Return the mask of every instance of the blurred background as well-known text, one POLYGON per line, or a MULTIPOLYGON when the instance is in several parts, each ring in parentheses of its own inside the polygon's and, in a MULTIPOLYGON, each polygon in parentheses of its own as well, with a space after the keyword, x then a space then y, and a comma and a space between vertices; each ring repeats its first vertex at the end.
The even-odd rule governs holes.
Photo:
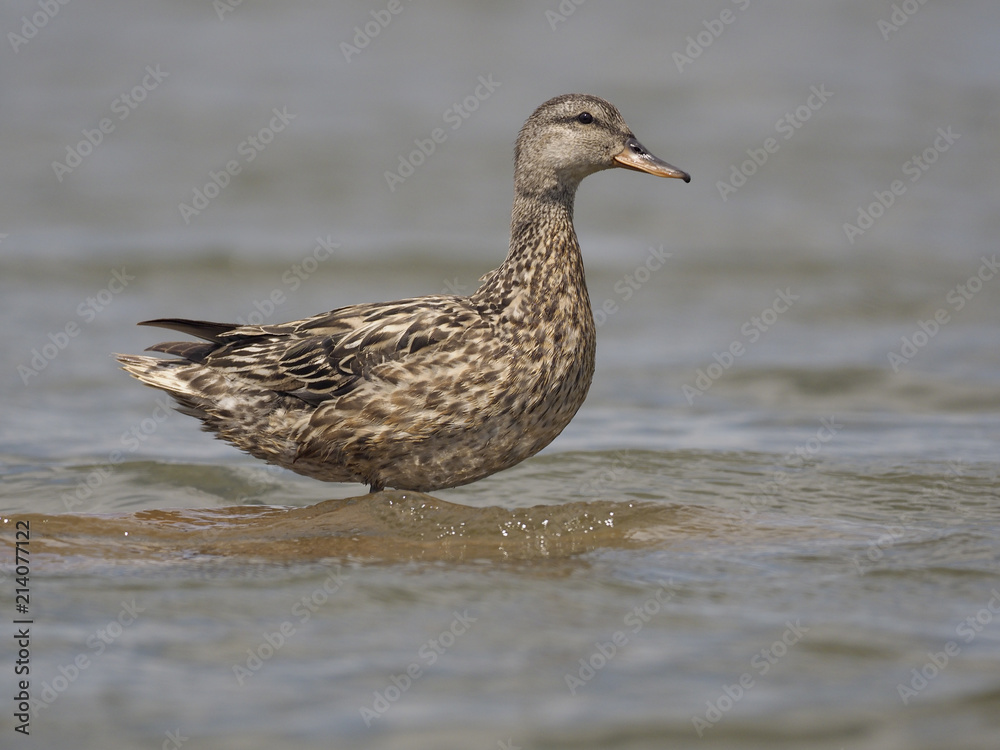
POLYGON ((221 2, 104 3, 92 13, 66 5, 28 40, 22 21, 40 11, 36 3, 10 3, 4 15, 5 55, 2 69, 4 258, 175 262, 212 255, 246 262, 295 258, 316 234, 333 233, 350 257, 368 261, 425 255, 497 263, 506 244, 512 145, 520 124, 539 103, 557 94, 582 90, 613 100, 647 147, 683 165, 696 179, 684 190, 621 174, 589 182, 580 195, 579 223, 591 265, 620 263, 630 241, 660 244, 719 259, 792 248, 797 256, 848 263, 977 259, 996 237, 995 196, 998 103, 997 12, 991 3, 925 3, 895 31, 889 30, 894 4, 715 2, 610 6, 601 2, 485 5, 400 2, 398 14, 382 15, 383 5, 292 3, 269 9, 246 3, 227 9, 221 2), (932 146, 939 126, 962 136, 871 232, 849 243, 841 226, 901 174, 905 162, 932 146), (244 169, 203 213, 184 222, 177 207, 234 158, 244 169), (781 147, 746 185, 722 201, 717 185, 770 135, 781 147), (384 176, 437 126, 449 137, 406 182, 390 190, 384 176), (71 173, 58 177, 52 168, 105 117, 115 128, 71 173), (239 144, 269 124, 275 106, 296 117, 250 164, 239 144), (791 137, 776 129, 777 121, 807 103, 814 85, 833 93, 791 137), (481 75, 498 83, 457 128, 445 113, 475 92, 481 75), (141 101, 120 101, 145 80, 155 86, 141 101), (148 78, 147 65, 162 71, 162 81, 148 78))
MULTIPOLYGON (((549 568, 552 551, 539 546, 527 567, 362 566, 294 643, 244 691, 229 667, 285 616, 287 604, 323 583, 331 566, 357 560, 341 550, 307 562, 229 563, 148 572, 108 545, 47 546, 36 595, 45 608, 34 649, 41 678, 50 680, 136 592, 149 611, 31 727, 45 747, 155 747, 178 725, 194 747, 616 747, 694 746, 831 748, 990 747, 996 736, 998 630, 991 619, 921 696, 924 711, 902 702, 897 688, 990 600, 997 559, 1000 415, 1000 211, 1000 6, 993 2, 601 2, 284 2, 273 6, 227 0, 67 3, 13 0, 0 13, 0 362, 0 511, 11 517, 314 503, 364 492, 269 470, 204 434, 118 370, 111 352, 138 352, 164 336, 134 323, 159 316, 278 323, 357 302, 471 290, 507 252, 514 138, 527 115, 552 95, 585 91, 613 101, 648 150, 692 174, 690 185, 617 170, 584 181, 575 214, 599 326, 598 369, 587 405, 552 447, 514 470, 438 496, 470 510, 459 522, 488 547, 497 524, 476 524, 484 507, 508 514, 546 504, 558 523, 651 507, 692 514, 707 537, 684 541, 681 521, 662 539, 637 519, 634 533, 661 540, 639 553, 618 539, 549 568), (414 659, 421 644, 471 605, 480 623, 371 729, 358 712, 414 659), (620 656, 574 694, 563 679, 669 578, 679 593, 620 656), (706 733, 695 731, 727 686, 737 683, 753 657, 799 618, 815 630, 706 733)), ((397 542, 433 532, 416 521, 371 532, 397 542)), ((14 736, 6 709, 0 731, 14 736)))

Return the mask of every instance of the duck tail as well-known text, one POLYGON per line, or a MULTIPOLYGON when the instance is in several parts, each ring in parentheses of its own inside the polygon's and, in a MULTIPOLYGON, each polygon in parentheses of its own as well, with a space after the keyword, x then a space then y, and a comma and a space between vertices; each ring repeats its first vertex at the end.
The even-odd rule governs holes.
POLYGON ((167 342, 148 347, 146 351, 155 351, 175 356, 179 359, 163 359, 152 356, 120 354, 115 355, 124 370, 144 384, 165 391, 178 402, 180 411, 208 422, 212 421, 214 396, 224 392, 225 376, 204 366, 205 359, 222 344, 221 335, 239 326, 186 319, 169 318, 144 321, 138 324, 169 329, 198 337, 201 342, 167 342))
MULTIPOLYGON (((204 430, 263 460, 285 466, 293 462, 298 447, 290 428, 296 413, 295 407, 303 403, 294 397, 264 388, 238 386, 224 373, 213 369, 194 359, 165 359, 142 355, 116 354, 117 359, 125 371, 144 384, 166 392, 177 402, 177 411, 199 419, 204 430), (276 413, 289 419, 275 418, 276 413)), ((153 348, 160 352, 177 345, 164 344, 153 348)))
POLYGON ((116 359, 122 364, 122 369, 144 384, 165 391, 179 403, 179 411, 204 420, 210 416, 205 409, 210 403, 197 382, 198 378, 205 371, 199 365, 183 359, 167 360, 149 356, 120 354, 115 354, 116 359))

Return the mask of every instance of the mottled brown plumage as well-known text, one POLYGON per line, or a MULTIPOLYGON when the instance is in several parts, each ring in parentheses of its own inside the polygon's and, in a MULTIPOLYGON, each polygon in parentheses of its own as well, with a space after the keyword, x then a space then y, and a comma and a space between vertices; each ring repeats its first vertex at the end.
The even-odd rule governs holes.
POLYGON ((482 285, 471 296, 429 296, 386 303, 353 305, 307 319, 278 325, 242 326, 176 319, 153 320, 143 323, 191 334, 204 342, 168 342, 149 348, 177 359, 119 355, 125 370, 141 381, 172 394, 182 412, 198 417, 207 431, 264 460, 322 480, 365 482, 375 491, 385 487, 429 491, 465 484, 512 466, 542 449, 568 424, 585 399, 594 372, 595 330, 580 251, 572 221, 574 196, 581 179, 594 172, 618 166, 689 181, 689 176, 645 152, 612 104, 593 96, 572 94, 554 98, 537 109, 521 129, 515 151, 515 190, 509 252, 502 266, 483 277, 482 285))

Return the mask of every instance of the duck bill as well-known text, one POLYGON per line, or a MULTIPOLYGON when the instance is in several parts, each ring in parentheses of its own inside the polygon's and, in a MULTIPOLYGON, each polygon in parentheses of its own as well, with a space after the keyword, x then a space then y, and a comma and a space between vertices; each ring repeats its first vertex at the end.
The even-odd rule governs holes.
POLYGON ((643 172, 666 178, 676 178, 681 179, 686 183, 690 182, 691 178, 689 174, 652 155, 633 137, 627 140, 622 151, 613 157, 616 166, 643 172))

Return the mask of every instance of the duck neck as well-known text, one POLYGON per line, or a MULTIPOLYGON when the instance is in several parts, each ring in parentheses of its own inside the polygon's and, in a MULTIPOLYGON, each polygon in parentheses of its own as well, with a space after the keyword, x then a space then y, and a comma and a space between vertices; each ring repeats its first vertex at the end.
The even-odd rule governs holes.
POLYGON ((541 192, 515 193, 511 216, 511 230, 510 253, 520 250, 525 238, 531 238, 541 233, 548 235, 563 235, 572 236, 573 244, 577 244, 573 221, 575 186, 572 190, 554 189, 541 192))
POLYGON ((581 253, 573 223, 574 184, 571 189, 561 189, 538 192, 516 192, 512 210, 510 247, 504 263, 487 278, 480 291, 488 293, 501 293, 506 297, 525 291, 532 296, 576 294, 586 296, 585 279, 581 253))

